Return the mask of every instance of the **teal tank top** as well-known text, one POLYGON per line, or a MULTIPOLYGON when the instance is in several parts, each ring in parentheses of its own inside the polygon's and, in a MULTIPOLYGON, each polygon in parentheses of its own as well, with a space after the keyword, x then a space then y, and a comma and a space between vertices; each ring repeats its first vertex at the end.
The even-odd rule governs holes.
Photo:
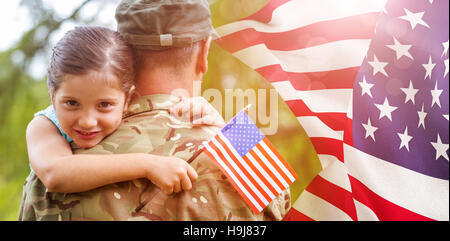
POLYGON ((56 113, 53 107, 53 105, 50 105, 44 110, 38 112, 34 114, 35 118, 36 116, 40 116, 42 115, 46 117, 53 122, 53 123, 58 129, 63 137, 70 143, 73 141, 62 129, 57 118, 56 113))

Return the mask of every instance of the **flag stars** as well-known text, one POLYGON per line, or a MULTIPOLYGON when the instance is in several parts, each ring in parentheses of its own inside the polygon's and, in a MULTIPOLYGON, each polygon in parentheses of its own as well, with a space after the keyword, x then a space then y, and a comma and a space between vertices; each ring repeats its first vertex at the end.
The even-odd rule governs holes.
POLYGON ((430 28, 428 24, 424 21, 422 19, 424 12, 413 13, 409 11, 409 10, 405 8, 404 11, 407 14, 398 18, 408 21, 410 24, 413 31, 418 24, 421 25, 422 25, 428 28, 430 28))
POLYGON ((435 86, 435 87, 432 91, 431 89, 432 101, 431 107, 433 107, 435 103, 436 104, 440 107, 441 107, 441 106, 439 98, 443 91, 442 89, 437 89, 437 80, 435 86))
POLYGON ((434 160, 438 160, 438 158, 442 156, 448 161, 449 161, 449 157, 448 156, 447 151, 449 148, 449 144, 442 143, 441 139, 438 132, 437 139, 437 141, 435 142, 431 142, 431 144, 434 148, 436 151, 436 159, 434 160))
POLYGON ((363 126, 366 131, 365 138, 367 139, 369 135, 373 140, 375 143, 375 139, 374 132, 379 128, 372 126, 370 119, 370 117, 369 117, 367 122, 366 124, 362 123, 363 126))
POLYGON ((425 78, 423 79, 427 79, 427 76, 431 78, 433 68, 434 68, 436 64, 434 63, 432 63, 432 59, 430 55, 429 60, 427 64, 422 64, 426 71, 425 78))
POLYGON ((361 87, 362 91, 362 97, 365 93, 366 94, 372 98, 372 95, 370 89, 375 85, 373 84, 367 83, 365 77, 363 77, 363 81, 358 83, 361 87))
POLYGON ((408 50, 410 49, 412 45, 402 45, 394 36, 394 44, 392 45, 385 45, 389 48, 395 51, 397 60, 398 60, 403 56, 409 57, 409 58, 413 60, 413 58, 409 52, 408 50))
POLYGON ((422 124, 423 129, 425 129, 425 119, 427 115, 426 111, 425 113, 424 110, 424 106, 422 103, 422 107, 421 111, 418 111, 419 120, 418 129, 422 124))
POLYGON ((372 61, 368 61, 368 62, 373 68, 373 74, 374 76, 379 72, 383 74, 387 77, 389 77, 384 69, 388 63, 386 62, 382 62, 378 61, 377 57, 374 54, 374 60, 372 61))
POLYGON ((390 105, 387 98, 385 98, 385 100, 383 104, 382 105, 378 104, 375 104, 376 107, 380 110, 380 114, 379 119, 381 119, 386 116, 391 122, 392 120, 392 112, 398 108, 394 106, 390 106, 390 105))
POLYGON ((401 140, 401 141, 400 145, 399 150, 403 147, 405 147, 409 153, 409 142, 410 142, 412 138, 413 137, 408 135, 408 130, 406 126, 404 133, 397 133, 401 140))
POLYGON ((412 82, 410 79, 409 87, 407 88, 400 88, 405 94, 405 104, 409 101, 411 101, 414 105, 415 103, 415 96, 419 90, 413 88, 412 82))

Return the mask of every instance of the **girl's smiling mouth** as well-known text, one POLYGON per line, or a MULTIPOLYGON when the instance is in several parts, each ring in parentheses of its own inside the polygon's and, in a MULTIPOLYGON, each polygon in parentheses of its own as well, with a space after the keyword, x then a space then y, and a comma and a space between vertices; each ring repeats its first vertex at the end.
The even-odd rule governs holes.
POLYGON ((87 139, 88 140, 93 138, 96 137, 97 134, 101 132, 99 131, 89 132, 77 130, 75 130, 75 131, 79 137, 83 139, 87 139))

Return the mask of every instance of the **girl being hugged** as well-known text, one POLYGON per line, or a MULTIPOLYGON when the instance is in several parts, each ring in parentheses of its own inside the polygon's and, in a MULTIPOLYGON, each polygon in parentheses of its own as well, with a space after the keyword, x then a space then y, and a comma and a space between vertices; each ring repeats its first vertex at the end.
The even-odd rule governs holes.
MULTIPOLYGON (((160 156, 142 153, 92 155, 88 154, 73 155, 70 145, 71 141, 81 148, 92 148, 117 129, 127 108, 134 91, 134 77, 132 53, 131 49, 117 32, 101 27, 77 27, 65 35, 54 48, 48 74, 47 84, 52 104, 45 110, 37 113, 27 127, 26 136, 29 159, 32 169, 50 192, 66 193, 87 191, 108 184, 140 178, 147 178, 168 194, 192 189, 192 183, 197 177, 196 171, 184 160, 170 156, 160 156)), ((206 106, 200 114, 206 118, 224 121, 206 106)))

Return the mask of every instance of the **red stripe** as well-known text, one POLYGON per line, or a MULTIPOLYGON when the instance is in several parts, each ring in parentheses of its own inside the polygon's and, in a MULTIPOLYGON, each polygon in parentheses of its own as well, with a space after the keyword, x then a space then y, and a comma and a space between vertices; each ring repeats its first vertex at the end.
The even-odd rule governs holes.
POLYGON ((284 4, 287 2, 291 1, 289 0, 272 0, 267 4, 260 10, 256 13, 250 16, 243 19, 241 20, 254 20, 259 22, 268 23, 270 22, 272 18, 272 14, 275 9, 284 4))
POLYGON ((355 178, 349 175, 349 179, 351 184, 353 195, 354 198, 372 210, 376 215, 380 221, 434 221, 434 220, 411 211, 393 203, 385 199, 374 192, 365 186, 365 185, 355 178))
MULTIPOLYGON (((279 160, 285 167, 290 173, 294 178, 295 179, 297 179, 297 175, 295 172, 287 162, 281 155, 267 138, 268 137, 264 137, 263 140, 265 144, 269 147, 273 154, 275 154, 279 160)), ((287 183, 291 183, 290 181, 287 183)))
POLYGON ((311 182, 306 189, 309 192, 319 197, 340 209, 348 215, 355 221, 357 220, 357 215, 355 206, 351 192, 348 191, 330 182, 319 175, 317 175, 311 182))
MULTIPOLYGON (((257 143, 256 146, 256 147, 266 159, 272 166, 280 175, 285 182, 286 182, 288 186, 291 182, 287 176, 275 162, 269 155, 266 151, 260 144, 261 143, 257 143)), ((282 190, 283 190, 288 187, 284 185, 283 186, 282 190)), ((280 182, 282 181, 278 178, 277 179, 281 181, 280 182)))
POLYGON ((270 82, 276 82, 289 80, 294 89, 299 90, 309 90, 332 89, 349 89, 353 88, 354 80, 359 70, 360 66, 353 67, 342 69, 326 71, 313 72, 303 73, 287 72, 282 69, 281 65, 277 64, 262 67, 255 70, 259 73, 266 79, 270 82))
POLYGON ((330 138, 320 137, 311 137, 310 139, 318 155, 319 154, 323 154, 332 155, 339 159, 342 162, 344 162, 343 153, 343 141, 330 138))
POLYGON ((244 159, 244 160, 258 176, 264 183, 269 190, 271 191, 274 196, 278 196, 279 193, 275 190, 275 189, 267 180, 262 174, 254 165, 252 161, 246 156, 241 157, 244 159))
MULTIPOLYGON (((352 119, 350 119, 347 115, 346 126, 344 131, 343 142, 351 146, 353 146, 353 138, 352 119)), ((349 103, 352 104, 354 103, 349 103)))
MULTIPOLYGON (((228 168, 234 175, 242 185, 260 206, 263 208, 265 207, 264 203, 262 202, 258 196, 254 193, 253 189, 248 186, 247 182, 245 182, 241 176, 232 166, 229 162, 229 161, 220 150, 213 142, 210 142, 210 147, 212 147, 216 152, 228 168)), ((214 138, 217 140, 220 139, 217 134, 214 138)), ((239 190, 239 186, 236 185, 235 188, 239 190)), ((260 211, 256 212, 259 213, 259 212, 260 211)))
MULTIPOLYGON (((209 152, 209 150, 205 148, 205 152, 211 159, 215 161, 217 165, 227 177, 230 182, 249 206, 252 211, 256 214, 260 213, 258 209, 239 187, 231 177, 229 173, 222 167, 213 155, 213 154, 209 152)), ((224 161, 224 160, 223 156, 220 155, 220 151, 218 151, 211 141, 208 143, 211 148, 218 154, 222 161, 224 161)))
POLYGON ((287 213, 283 219, 282 221, 314 221, 313 219, 300 212, 299 211, 292 207, 287 213))
POLYGON ((238 167, 244 174, 249 180, 258 190, 270 204, 271 199, 272 200, 260 185, 252 176, 240 162, 234 155, 231 151, 226 143, 221 139, 219 135, 218 134, 216 139, 222 146, 228 154, 231 157, 238 167))
POLYGON ((372 38, 379 13, 369 13, 332 20, 318 22, 289 31, 272 33, 259 32, 252 28, 250 28, 235 32, 216 40, 218 44, 231 53, 256 45, 263 44, 269 49, 283 51, 296 50, 321 45, 331 42, 350 39, 370 39, 372 38))
POLYGON ((310 110, 306 104, 302 100, 298 99, 299 100, 289 100, 285 102, 291 110, 296 117, 307 116, 315 116, 321 120, 324 124, 328 126, 332 129, 336 131, 340 131, 344 130, 347 122, 347 117, 346 113, 329 112, 319 113, 314 112, 310 110))
MULTIPOLYGON (((247 154, 248 156, 248 154, 252 155, 252 156, 264 170, 274 182, 281 190, 283 190, 285 189, 281 182, 278 179, 266 165, 259 157, 252 148, 247 154)), ((278 191, 277 194, 278 196, 278 191)))

